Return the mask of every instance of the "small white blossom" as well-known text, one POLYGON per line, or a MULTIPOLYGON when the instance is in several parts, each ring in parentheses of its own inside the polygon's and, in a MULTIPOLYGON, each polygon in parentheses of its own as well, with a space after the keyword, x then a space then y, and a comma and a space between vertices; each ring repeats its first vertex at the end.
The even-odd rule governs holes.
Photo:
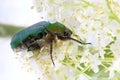
POLYGON ((99 54, 97 53, 93 55, 86 51, 86 52, 82 57, 80 61, 81 63, 85 63, 86 67, 89 63, 91 66, 91 70, 92 68, 94 72, 97 73, 99 71, 99 67, 98 67, 101 63, 101 62, 98 57, 99 57, 99 54))
POLYGON ((120 58, 115 60, 114 60, 112 64, 109 69, 109 73, 110 71, 109 76, 111 78, 113 78, 114 77, 115 73, 114 74, 115 71, 120 72, 120 58))
POLYGON ((114 76, 114 69, 111 67, 109 71, 109 78, 113 78, 114 76))
POLYGON ((82 74, 75 80, 89 80, 88 77, 87 77, 83 74, 82 74))
POLYGON ((96 74, 99 70, 99 67, 98 67, 101 63, 101 62, 98 57, 99 54, 95 53, 97 54, 92 55, 91 53, 89 59, 90 59, 91 67, 96 74))

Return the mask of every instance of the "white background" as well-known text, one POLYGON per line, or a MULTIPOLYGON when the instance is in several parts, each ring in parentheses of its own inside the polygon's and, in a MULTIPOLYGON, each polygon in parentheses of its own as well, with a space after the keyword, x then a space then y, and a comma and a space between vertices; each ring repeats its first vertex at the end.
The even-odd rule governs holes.
POLYGON ((33 1, 31 0, 0 0, 0 23, 5 23, 18 25, 27 26, 32 24, 35 23, 41 19, 39 19, 39 15, 36 10, 37 9, 31 9, 31 6, 33 6, 33 1))
MULTIPOLYGON (((39 15, 36 10, 37 9, 31 9, 31 6, 33 6, 33 4, 32 0, 0 0, 0 23, 4 23, 9 24, 21 26, 27 26, 35 23, 39 21, 40 21, 39 16, 39 15)), ((16 60, 18 59, 15 59, 13 51, 11 49, 10 44, 11 38, 0 38, 0 80, 37 80, 36 76, 35 74, 31 72, 27 72, 27 70, 25 69, 21 69, 21 67, 19 63, 20 62, 16 60)))

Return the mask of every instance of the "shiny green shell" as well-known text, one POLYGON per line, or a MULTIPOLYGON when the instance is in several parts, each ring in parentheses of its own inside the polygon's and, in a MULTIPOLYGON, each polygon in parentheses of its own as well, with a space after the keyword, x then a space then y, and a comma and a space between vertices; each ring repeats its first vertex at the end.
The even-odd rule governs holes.
POLYGON ((60 32, 62 32, 65 28, 66 27, 62 24, 58 22, 52 23, 46 21, 42 21, 42 22, 37 23, 19 32, 14 35, 11 41, 11 48, 15 48, 20 46, 21 44, 25 44, 22 42, 30 36, 38 36, 38 34, 43 33, 46 28, 49 32, 55 33, 60 32))

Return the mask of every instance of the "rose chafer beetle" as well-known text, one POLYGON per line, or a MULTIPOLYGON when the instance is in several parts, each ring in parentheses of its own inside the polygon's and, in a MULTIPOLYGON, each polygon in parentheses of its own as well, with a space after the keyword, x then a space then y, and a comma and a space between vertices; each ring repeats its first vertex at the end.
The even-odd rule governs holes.
POLYGON ((45 46, 48 45, 50 46, 50 55, 53 65, 55 65, 53 59, 52 54, 53 50, 52 52, 53 48, 53 43, 57 40, 55 39, 64 40, 72 40, 77 42, 81 44, 92 44, 90 43, 84 43, 71 37, 72 33, 73 32, 64 25, 58 22, 52 23, 45 21, 41 21, 43 22, 39 22, 19 32, 14 35, 11 41, 11 47, 13 50, 16 49, 28 49, 26 50, 31 51, 35 50, 40 49, 45 46))

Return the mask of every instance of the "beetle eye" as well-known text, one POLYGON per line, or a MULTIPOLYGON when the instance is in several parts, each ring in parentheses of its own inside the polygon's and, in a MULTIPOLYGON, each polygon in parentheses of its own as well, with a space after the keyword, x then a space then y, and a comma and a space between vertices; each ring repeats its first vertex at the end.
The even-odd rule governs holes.
POLYGON ((72 33, 71 31, 65 31, 64 34, 65 37, 70 37, 72 33))
POLYGON ((69 33, 65 32, 64 31, 64 36, 69 36, 69 33))

